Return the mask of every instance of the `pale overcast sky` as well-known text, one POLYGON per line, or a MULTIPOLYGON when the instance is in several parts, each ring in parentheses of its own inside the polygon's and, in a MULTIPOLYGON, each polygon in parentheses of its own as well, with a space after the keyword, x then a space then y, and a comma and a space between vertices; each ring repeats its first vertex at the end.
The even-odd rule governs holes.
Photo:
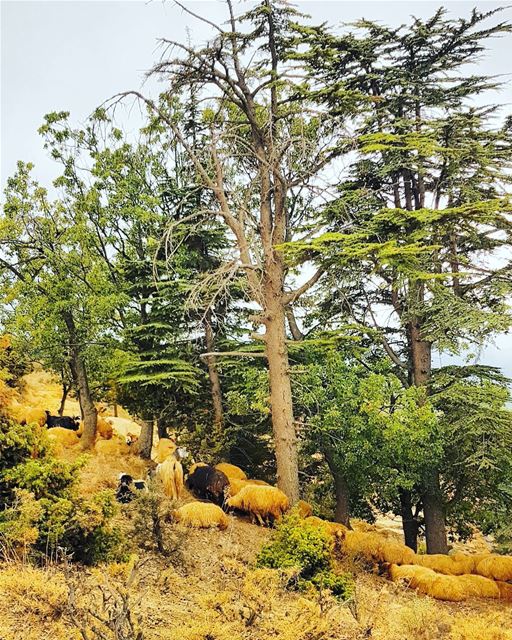
MULTIPOLYGON (((0 182, 3 188, 6 178, 14 171, 17 160, 32 161, 36 166, 35 176, 45 185, 55 176, 52 164, 44 152, 37 131, 45 113, 57 110, 70 110, 73 122, 81 122, 102 102, 119 91, 142 87, 144 73, 158 57, 158 37, 180 40, 190 37, 193 42, 202 42, 212 34, 204 23, 196 22, 171 2, 105 1, 46 1, 1 0, 1 149, 0 182)), ((363 17, 394 25, 405 23, 410 16, 427 17, 442 3, 452 16, 467 16, 474 6, 483 11, 505 6, 511 2, 456 2, 374 1, 310 0, 295 2, 299 9, 311 15, 315 22, 343 23, 363 17)), ((512 84, 511 79, 512 37, 491 40, 488 55, 477 64, 481 72, 504 76, 508 85, 498 99, 512 113, 512 84)), ((500 336, 495 347, 489 347, 478 357, 481 362, 501 367, 512 378, 512 336, 500 336)), ((225 7, 220 0, 183 0, 194 12, 218 22, 225 18, 225 7)), ((124 117, 126 130, 138 124, 136 109, 126 110, 124 117)), ((144 87, 147 93, 157 93, 158 85, 144 87)), ((512 10, 507 8, 502 15, 512 22, 512 10)))

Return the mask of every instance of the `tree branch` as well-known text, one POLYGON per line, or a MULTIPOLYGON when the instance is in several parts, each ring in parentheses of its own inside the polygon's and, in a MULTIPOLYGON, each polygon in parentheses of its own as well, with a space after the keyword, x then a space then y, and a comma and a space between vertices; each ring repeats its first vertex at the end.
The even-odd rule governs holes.
POLYGON ((262 352, 247 352, 231 351, 226 352, 210 352, 204 353, 199 356, 202 359, 213 357, 238 357, 261 358, 267 358, 266 354, 262 352))
POLYGON ((298 288, 295 290, 287 293, 283 295, 283 300, 286 305, 290 304, 294 302, 303 294, 315 284, 318 282, 321 277, 325 272, 325 269, 322 267, 316 271, 314 275, 298 288))

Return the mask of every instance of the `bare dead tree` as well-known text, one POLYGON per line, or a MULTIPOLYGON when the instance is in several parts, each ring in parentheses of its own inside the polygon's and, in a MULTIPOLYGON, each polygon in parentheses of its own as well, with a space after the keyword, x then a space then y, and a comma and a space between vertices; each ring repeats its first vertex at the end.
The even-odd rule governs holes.
MULTIPOLYGON (((228 15, 227 27, 212 24, 178 3, 193 18, 208 22, 216 36, 204 46, 198 47, 163 39, 164 51, 161 59, 148 74, 164 80, 168 88, 157 103, 138 92, 127 92, 116 98, 133 95, 145 102, 154 118, 167 127, 170 135, 193 167, 197 183, 211 196, 211 213, 225 224, 238 259, 222 272, 227 278, 242 277, 247 298, 258 310, 251 318, 255 325, 263 325, 265 332, 257 335, 265 344, 264 354, 268 362, 272 419, 279 486, 293 502, 299 495, 297 440, 294 423, 286 325, 292 305, 322 278, 323 270, 316 270, 300 287, 290 288, 293 274, 285 262, 282 246, 291 240, 309 234, 317 218, 315 206, 325 194, 325 169, 342 151, 332 140, 339 139, 339 117, 318 113, 304 92, 299 91, 300 71, 287 55, 294 47, 296 12, 280 0, 265 0, 240 18, 236 18, 231 0, 226 0, 228 15), (178 95, 193 90, 203 108, 203 124, 200 144, 187 138, 186 126, 172 109, 178 95)), ((208 358, 251 354, 243 352, 205 354, 208 358)))

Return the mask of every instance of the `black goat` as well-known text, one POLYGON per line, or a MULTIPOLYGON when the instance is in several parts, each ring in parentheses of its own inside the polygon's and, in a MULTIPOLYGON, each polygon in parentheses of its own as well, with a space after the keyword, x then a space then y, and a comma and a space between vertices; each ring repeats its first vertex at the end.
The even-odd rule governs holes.
POLYGON ((60 427, 74 431, 78 431, 80 425, 78 417, 64 416, 52 416, 48 410, 46 410, 46 426, 49 428, 56 427, 60 427))
POLYGON ((116 491, 116 501, 126 504, 132 501, 135 496, 135 490, 145 490, 147 487, 145 480, 134 480, 130 474, 121 473, 119 477, 119 482, 116 491))
POLYGON ((226 475, 222 472, 209 465, 201 466, 195 468, 192 474, 187 477, 186 486, 198 498, 210 500, 222 507, 229 491, 229 481, 226 475))

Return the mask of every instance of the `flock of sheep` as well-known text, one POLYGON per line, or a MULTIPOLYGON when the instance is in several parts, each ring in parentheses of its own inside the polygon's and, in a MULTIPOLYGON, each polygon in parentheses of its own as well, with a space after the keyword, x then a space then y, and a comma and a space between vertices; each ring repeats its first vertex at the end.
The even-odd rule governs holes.
MULTIPOLYGON (((460 601, 472 597, 496 598, 512 602, 512 557, 488 553, 482 554, 425 555, 417 554, 385 532, 365 523, 357 523, 354 529, 313 516, 311 506, 302 500, 293 508, 308 526, 320 527, 332 538, 336 549, 345 556, 359 558, 371 563, 381 573, 395 582, 402 582, 419 592, 441 600, 460 601)), ((242 469, 228 463, 221 463, 213 466, 200 462, 191 465, 186 478, 181 461, 185 453, 171 439, 161 438, 153 450, 152 457, 156 466, 153 473, 160 480, 164 494, 174 501, 183 498, 185 488, 197 499, 187 502, 171 512, 172 520, 194 528, 217 527, 221 530, 228 528, 229 518, 226 512, 236 511, 248 514, 253 522, 263 525, 271 525, 290 509, 289 500, 283 492, 263 481, 248 478, 242 469)), ((112 457, 138 453, 137 424, 125 419, 98 417, 95 451, 98 455, 112 457)), ((51 415, 47 414, 38 416, 25 416, 24 420, 48 425, 48 436, 55 441, 57 450, 78 444, 81 428, 74 430, 69 426, 49 426, 51 415)), ((144 481, 137 486, 127 474, 122 474, 118 488, 118 498, 122 502, 131 501, 133 489, 144 487, 144 481)))
POLYGON ((213 466, 199 462, 190 467, 185 484, 183 468, 180 461, 180 451, 172 441, 167 439, 160 439, 157 446, 156 459, 158 463, 155 474, 161 480, 164 493, 170 498, 176 500, 181 498, 185 486, 196 497, 210 502, 195 501, 184 505, 173 512, 174 519, 188 525, 201 527, 216 526, 222 529, 226 528, 228 521, 224 510, 237 510, 249 514, 252 520, 262 524, 271 524, 282 516, 290 507, 288 498, 282 491, 260 480, 250 480, 240 468, 228 463, 223 463, 213 466))

